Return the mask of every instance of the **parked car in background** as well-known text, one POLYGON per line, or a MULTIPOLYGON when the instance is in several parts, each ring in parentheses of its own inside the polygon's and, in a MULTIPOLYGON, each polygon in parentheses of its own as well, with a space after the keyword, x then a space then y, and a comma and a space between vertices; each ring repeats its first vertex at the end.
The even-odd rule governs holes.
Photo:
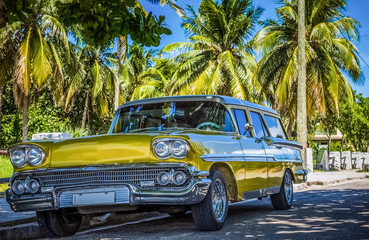
POLYGON ((47 237, 60 237, 74 234, 78 230, 83 215, 88 215, 137 210, 144 206, 171 214, 180 214, 191 210, 195 225, 201 230, 219 230, 226 221, 229 202, 236 202, 248 199, 270 197, 275 209, 289 209, 293 202, 293 183, 301 183, 307 179, 307 171, 303 169, 300 151, 303 147, 295 141, 289 141, 278 114, 269 108, 234 98, 222 96, 177 96, 140 100, 125 103, 117 110, 108 134, 56 141, 33 141, 16 144, 9 148, 10 157, 15 169, 5 196, 13 211, 37 211, 37 218, 41 230, 47 237))

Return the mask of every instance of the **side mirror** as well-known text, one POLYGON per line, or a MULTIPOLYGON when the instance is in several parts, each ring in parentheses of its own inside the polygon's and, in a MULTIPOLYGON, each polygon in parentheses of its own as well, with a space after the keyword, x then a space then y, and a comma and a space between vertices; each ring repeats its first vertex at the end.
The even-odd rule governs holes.
POLYGON ((292 131, 291 135, 293 139, 294 140, 295 140, 297 136, 297 132, 296 131, 292 131))
POLYGON ((253 125, 250 123, 246 123, 245 126, 245 130, 248 131, 252 131, 253 129, 253 125))

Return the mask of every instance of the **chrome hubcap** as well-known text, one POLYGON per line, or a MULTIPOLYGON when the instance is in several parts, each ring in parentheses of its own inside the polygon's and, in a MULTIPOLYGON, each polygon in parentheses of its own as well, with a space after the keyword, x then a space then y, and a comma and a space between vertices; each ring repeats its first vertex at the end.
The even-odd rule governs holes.
POLYGON ((220 179, 216 179, 214 183, 214 185, 212 189, 212 202, 213 212, 215 217, 218 221, 222 221, 222 220, 224 217, 226 210, 226 206, 227 202, 226 197, 226 192, 224 184, 222 180, 220 179))
POLYGON ((292 200, 293 192, 293 188, 292 181, 291 177, 289 173, 287 173, 285 174, 284 185, 284 190, 286 199, 289 204, 291 204, 292 200))

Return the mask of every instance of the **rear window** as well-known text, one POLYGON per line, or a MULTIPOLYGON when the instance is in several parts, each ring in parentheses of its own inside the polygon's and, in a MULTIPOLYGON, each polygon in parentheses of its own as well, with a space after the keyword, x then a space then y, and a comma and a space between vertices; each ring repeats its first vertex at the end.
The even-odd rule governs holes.
POLYGON ((279 119, 278 118, 267 115, 264 115, 264 119, 271 135, 273 137, 279 138, 283 138, 286 139, 286 136, 283 130, 283 128, 279 119))

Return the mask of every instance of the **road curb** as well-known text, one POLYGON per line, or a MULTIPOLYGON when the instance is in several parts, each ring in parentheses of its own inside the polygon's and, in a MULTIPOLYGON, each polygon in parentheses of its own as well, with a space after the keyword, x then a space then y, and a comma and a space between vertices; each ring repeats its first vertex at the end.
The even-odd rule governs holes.
POLYGON ((369 175, 365 175, 367 176, 353 177, 351 177, 329 181, 307 181, 306 183, 294 185, 294 191, 298 191, 302 190, 307 189, 314 186, 322 186, 331 185, 335 184, 349 181, 353 180, 357 180, 364 179, 369 177, 369 175))

